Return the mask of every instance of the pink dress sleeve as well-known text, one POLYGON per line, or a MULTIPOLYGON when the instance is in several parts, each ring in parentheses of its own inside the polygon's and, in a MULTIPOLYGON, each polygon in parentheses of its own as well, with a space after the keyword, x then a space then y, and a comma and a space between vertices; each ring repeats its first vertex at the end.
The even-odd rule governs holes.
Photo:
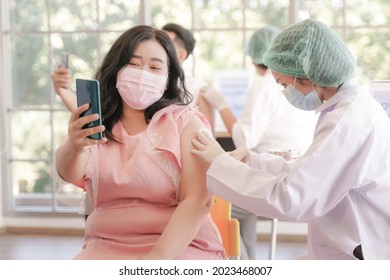
POLYGON ((147 129, 147 137, 151 146, 146 152, 153 155, 153 158, 158 165, 163 169, 173 182, 176 188, 179 186, 180 174, 182 166, 181 161, 180 138, 181 134, 188 124, 192 117, 198 117, 204 125, 205 128, 210 129, 210 126, 206 118, 199 111, 192 107, 187 106, 172 105, 161 110, 155 114, 147 129))
POLYGON ((195 116, 199 118, 205 126, 205 128, 211 129, 207 120, 200 112, 193 108, 188 106, 184 106, 172 105, 158 112, 149 125, 147 132, 148 137, 155 148, 159 150, 163 150, 171 153, 180 169, 181 171, 181 162, 180 139, 181 134, 188 124, 191 118, 195 116))

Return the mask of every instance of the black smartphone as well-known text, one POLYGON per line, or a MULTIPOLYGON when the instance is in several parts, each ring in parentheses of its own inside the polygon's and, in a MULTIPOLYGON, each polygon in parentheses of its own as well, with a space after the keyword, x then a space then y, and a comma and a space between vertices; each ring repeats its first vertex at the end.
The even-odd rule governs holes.
POLYGON ((69 54, 66 52, 62 52, 61 55, 61 64, 64 68, 68 68, 69 66, 69 54))
MULTIPOLYGON (((100 86, 98 80, 86 79, 76 79, 76 87, 77 105, 78 107, 84 104, 90 104, 89 109, 82 113, 80 117, 89 115, 94 114, 99 114, 99 119, 95 121, 89 123, 83 126, 83 128, 89 128, 97 126, 102 125, 101 115, 100 94, 100 86)), ((102 132, 98 132, 87 137, 97 140, 102 139, 102 132)))

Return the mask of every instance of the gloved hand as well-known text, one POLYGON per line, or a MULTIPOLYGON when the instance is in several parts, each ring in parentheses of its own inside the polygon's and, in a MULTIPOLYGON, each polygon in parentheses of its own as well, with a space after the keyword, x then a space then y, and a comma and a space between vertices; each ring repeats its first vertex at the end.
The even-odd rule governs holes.
POLYGON ((224 153, 226 153, 220 145, 214 138, 209 130, 203 129, 202 129, 198 131, 196 138, 192 139, 192 142, 196 149, 192 149, 192 153, 199 156, 204 160, 210 164, 220 155, 224 153))
POLYGON ((206 99, 209 104, 218 110, 218 111, 228 107, 228 105, 226 101, 219 91, 212 87, 205 87, 200 90, 201 97, 202 96, 206 99))
POLYGON ((243 147, 240 147, 230 152, 228 152, 229 155, 238 160, 244 163, 248 160, 248 151, 247 149, 243 147))

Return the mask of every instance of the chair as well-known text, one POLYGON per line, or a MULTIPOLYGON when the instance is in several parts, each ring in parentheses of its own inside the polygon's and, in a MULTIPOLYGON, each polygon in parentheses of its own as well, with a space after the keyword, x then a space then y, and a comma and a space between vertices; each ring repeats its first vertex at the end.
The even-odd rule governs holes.
POLYGON ((277 229, 278 219, 275 219, 258 216, 257 219, 259 221, 271 221, 271 227, 269 245, 269 260, 275 260, 276 251, 277 235, 277 229))
POLYGON ((221 235, 223 244, 225 249, 225 253, 228 260, 240 260, 240 234, 239 223, 237 219, 231 219, 231 203, 224 200, 217 196, 215 196, 213 205, 212 205, 210 210, 211 216, 218 228, 221 235))

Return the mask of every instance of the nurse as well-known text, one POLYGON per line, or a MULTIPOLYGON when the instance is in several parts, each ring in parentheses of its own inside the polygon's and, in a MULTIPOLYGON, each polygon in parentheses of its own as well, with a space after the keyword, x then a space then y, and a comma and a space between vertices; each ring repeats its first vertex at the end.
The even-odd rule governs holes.
POLYGON ((240 207, 262 216, 286 220, 308 222, 308 259, 390 259, 390 120, 378 103, 360 87, 353 78, 356 66, 352 55, 346 46, 334 31, 320 21, 309 19, 292 25, 281 32, 275 39, 270 48, 264 55, 264 64, 270 68, 276 81, 284 87, 283 94, 292 105, 303 110, 315 110, 319 117, 314 134, 313 142, 306 153, 293 162, 287 162, 283 158, 265 153, 257 154, 240 149, 235 151, 230 155, 224 151, 208 132, 200 131, 193 140, 194 148, 192 152, 202 158, 210 164, 207 173, 207 184, 210 191, 240 207))
MULTIPOLYGON (((240 117, 236 118, 222 94, 212 87, 204 88, 201 93, 205 98, 219 113, 233 141, 236 148, 243 147, 257 153, 267 152, 271 150, 294 150, 304 153, 311 144, 316 121, 314 112, 300 110, 291 105, 282 94, 282 87, 276 83, 270 69, 264 63, 263 55, 270 46, 275 37, 280 33, 280 29, 273 26, 265 26, 256 30, 249 39, 245 52, 250 57, 256 73, 254 80, 248 90, 244 109, 240 117)), ((237 219, 240 225, 241 245, 241 254, 240 259, 256 259, 255 249, 257 242, 257 215, 232 205, 232 217, 237 219)))

